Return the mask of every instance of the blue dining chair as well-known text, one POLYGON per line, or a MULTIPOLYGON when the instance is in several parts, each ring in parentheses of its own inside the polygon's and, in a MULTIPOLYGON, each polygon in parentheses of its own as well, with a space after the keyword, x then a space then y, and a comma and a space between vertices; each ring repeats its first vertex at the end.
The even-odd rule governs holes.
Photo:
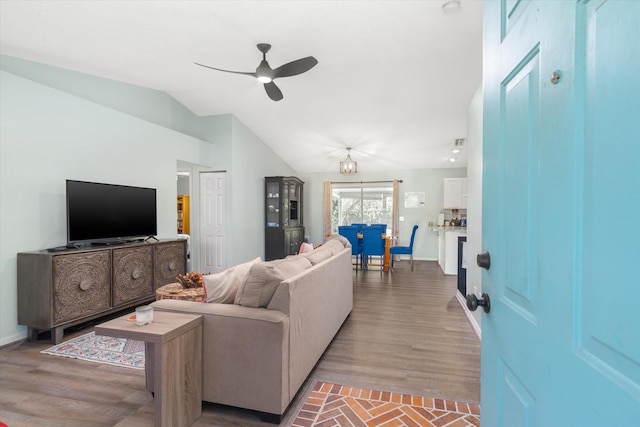
POLYGON ((361 232, 362 228, 367 226, 367 224, 363 223, 353 223, 350 225, 355 226, 356 226, 358 230, 358 232, 361 232))
POLYGON ((391 264, 391 268, 393 268, 393 255, 410 255, 410 259, 411 271, 413 271, 413 247, 415 235, 419 225, 414 225, 412 232, 409 246, 392 246, 390 249, 391 264))
POLYGON ((364 268, 368 268, 371 257, 378 256, 380 257, 380 267, 382 272, 384 265, 383 261, 385 252, 385 240, 381 237, 384 232, 382 227, 369 226, 362 229, 363 241, 363 258, 364 268))
POLYGON ((358 236, 358 227, 351 225, 353 226, 339 226, 338 228, 339 234, 345 237, 349 241, 351 245, 352 257, 355 256, 356 258, 356 273, 358 269, 358 265, 362 262, 362 251, 363 253, 362 245, 358 236))

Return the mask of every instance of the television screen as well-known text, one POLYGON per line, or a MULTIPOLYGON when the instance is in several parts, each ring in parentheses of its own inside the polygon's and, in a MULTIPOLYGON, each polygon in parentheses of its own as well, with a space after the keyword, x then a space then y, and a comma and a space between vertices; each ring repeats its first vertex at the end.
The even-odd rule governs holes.
POLYGON ((155 236, 157 232, 156 189, 79 181, 67 180, 66 185, 67 215, 67 239, 69 244, 83 242, 103 242, 118 241, 136 238, 155 236))

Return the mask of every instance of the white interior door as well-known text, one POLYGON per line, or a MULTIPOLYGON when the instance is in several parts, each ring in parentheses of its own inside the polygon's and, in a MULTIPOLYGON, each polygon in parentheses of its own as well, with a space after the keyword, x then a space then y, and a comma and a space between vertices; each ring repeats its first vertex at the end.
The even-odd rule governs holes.
POLYGON ((202 172, 200 175, 200 227, 201 232, 200 245, 200 270, 205 273, 223 271, 226 267, 226 172, 202 172))

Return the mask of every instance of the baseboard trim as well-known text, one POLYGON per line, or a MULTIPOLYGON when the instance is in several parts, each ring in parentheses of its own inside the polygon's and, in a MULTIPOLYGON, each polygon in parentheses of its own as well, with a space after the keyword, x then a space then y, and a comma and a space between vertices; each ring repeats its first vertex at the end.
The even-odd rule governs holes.
POLYGON ((466 305, 466 300, 460 292, 456 292, 456 298, 461 305, 472 327, 479 339, 481 339, 481 328, 478 324, 476 320, 472 315, 466 305))
POLYGON ((27 332, 20 332, 22 333, 17 333, 4 337, 0 339, 0 347, 2 347, 21 341, 26 340, 27 336, 27 332))

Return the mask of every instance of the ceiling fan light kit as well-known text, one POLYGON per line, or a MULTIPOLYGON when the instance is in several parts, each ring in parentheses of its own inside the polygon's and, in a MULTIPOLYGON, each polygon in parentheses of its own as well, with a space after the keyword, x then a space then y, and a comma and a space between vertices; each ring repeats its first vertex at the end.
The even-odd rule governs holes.
POLYGON ((351 147, 347 147, 347 152, 348 152, 347 156, 344 160, 340 162, 340 173, 344 175, 353 175, 357 174, 357 162, 353 161, 350 156, 350 153, 351 147))
POLYGON ((266 59, 266 54, 270 49, 272 45, 265 43, 261 43, 257 45, 258 50, 263 54, 262 60, 254 72, 244 72, 227 70, 213 67, 195 62, 194 64, 207 68, 219 71, 237 74, 249 75, 255 78, 259 81, 264 84, 265 90, 270 99, 274 101, 279 101, 283 98, 283 94, 273 81, 277 78, 289 77, 301 74, 313 68, 319 62, 312 56, 310 56, 287 63, 275 69, 272 69, 266 59))

